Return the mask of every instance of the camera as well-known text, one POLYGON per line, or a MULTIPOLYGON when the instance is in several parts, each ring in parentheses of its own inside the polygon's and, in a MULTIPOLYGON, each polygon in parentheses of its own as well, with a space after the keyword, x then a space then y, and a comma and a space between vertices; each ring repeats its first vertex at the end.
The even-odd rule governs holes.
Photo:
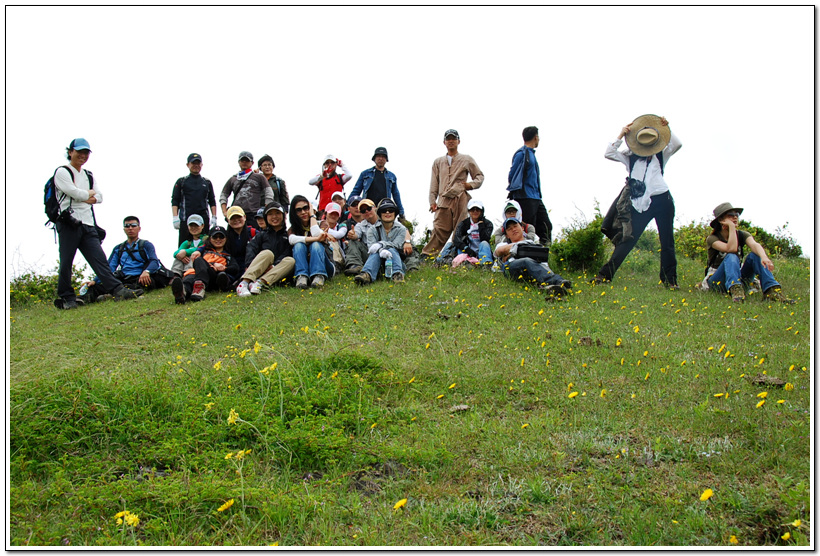
POLYGON ((58 218, 58 222, 75 227, 79 226, 83 223, 77 219, 73 216, 73 212, 70 208, 62 211, 58 218))
POLYGON ((626 184, 630 189, 630 197, 633 199, 643 197, 646 191, 646 186, 644 181, 628 177, 626 179, 626 184))

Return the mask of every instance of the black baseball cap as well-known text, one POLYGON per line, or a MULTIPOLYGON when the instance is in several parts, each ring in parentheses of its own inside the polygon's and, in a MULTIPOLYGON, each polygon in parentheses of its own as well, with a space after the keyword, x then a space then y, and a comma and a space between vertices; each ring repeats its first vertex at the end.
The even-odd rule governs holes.
POLYGON ((196 153, 192 153, 188 155, 187 159, 187 163, 192 163, 190 162, 197 161, 202 162, 202 158, 200 154, 196 153))

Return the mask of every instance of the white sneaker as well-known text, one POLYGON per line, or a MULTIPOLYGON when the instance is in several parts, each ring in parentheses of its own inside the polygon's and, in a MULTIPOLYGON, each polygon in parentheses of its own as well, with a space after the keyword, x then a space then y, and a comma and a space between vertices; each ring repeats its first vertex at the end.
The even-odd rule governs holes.
POLYGON ((250 293, 254 295, 258 295, 262 293, 262 288, 261 284, 257 281, 254 281, 249 284, 249 289, 250 293))
POLYGON ((250 291, 248 286, 248 282, 243 279, 237 287, 236 292, 239 297, 246 297, 251 295, 251 291, 250 291))

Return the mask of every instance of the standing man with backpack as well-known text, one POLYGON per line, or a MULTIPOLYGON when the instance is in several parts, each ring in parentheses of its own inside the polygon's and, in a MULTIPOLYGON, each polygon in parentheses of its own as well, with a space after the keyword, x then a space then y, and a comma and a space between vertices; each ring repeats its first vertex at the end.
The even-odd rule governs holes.
MULTIPOLYGON (((273 192, 273 201, 277 202, 284 208, 289 206, 290 202, 289 196, 286 187, 285 181, 274 174, 275 163, 270 155, 265 154, 258 161, 258 168, 267 180, 273 192)), ((264 207, 259 210, 264 212, 264 207)), ((257 218, 260 216, 257 212, 257 218)))
POLYGON ((179 239, 177 245, 181 245, 185 241, 193 239, 186 225, 180 223, 187 223, 187 219, 192 215, 196 214, 200 216, 205 223, 212 222, 216 225, 216 201, 212 182, 201 175, 202 163, 202 157, 197 153, 191 153, 187 159, 187 166, 189 170, 189 175, 178 179, 174 185, 172 195, 172 221, 174 228, 179 230, 179 239))
POLYGON ((252 171, 253 161, 253 154, 247 151, 243 151, 239 154, 238 163, 241 170, 226 182, 221 192, 219 200, 223 216, 229 221, 227 200, 233 194, 232 207, 239 207, 244 213, 246 222, 256 229, 256 215, 257 211, 273 200, 273 192, 270 185, 263 175, 252 171))
POLYGON ((508 198, 516 200, 520 204, 523 221, 533 224, 541 244, 548 248, 551 244, 551 238, 552 224, 542 199, 539 165, 535 156, 535 150, 540 142, 538 128, 534 126, 525 127, 522 133, 524 144, 513 156, 511 169, 508 176, 508 198))
POLYGON ((83 137, 72 140, 66 151, 70 165, 60 167, 56 170, 53 179, 61 214, 55 223, 56 230, 59 236, 59 248, 60 260, 57 298, 54 302, 55 308, 68 310, 76 309, 78 305, 75 292, 72 285, 72 267, 74 258, 78 249, 99 278, 103 292, 110 294, 116 299, 136 299, 136 293, 125 287, 113 274, 108 264, 101 245, 101 240, 93 211, 93 205, 102 202, 102 196, 91 173, 81 168, 87 162, 91 152, 89 144, 83 137))
POLYGON ((664 176, 665 165, 670 157, 682 147, 681 141, 671 132, 666 118, 647 113, 623 127, 617 139, 606 147, 605 158, 624 164, 628 170, 626 184, 601 224, 602 232, 617 244, 609 260, 592 280, 593 285, 611 281, 615 273, 637 242, 649 222, 654 218, 658 231, 661 248, 660 257, 660 280, 665 286, 675 290, 679 289, 676 272, 677 266, 674 242, 674 227, 675 205, 664 176), (628 148, 624 151, 617 150, 625 137, 628 148))

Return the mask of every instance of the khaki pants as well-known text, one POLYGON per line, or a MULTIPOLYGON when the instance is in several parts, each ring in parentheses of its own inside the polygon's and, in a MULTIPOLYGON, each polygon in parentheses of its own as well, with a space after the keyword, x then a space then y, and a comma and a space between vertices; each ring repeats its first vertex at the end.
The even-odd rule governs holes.
POLYGON ((295 261, 293 257, 286 257, 278 264, 273 267, 274 256, 273 252, 269 250, 263 250, 255 257, 242 277, 243 280, 247 280, 254 281, 259 280, 269 285, 273 285, 282 280, 286 279, 293 271, 295 267, 295 261))
POLYGON ((470 198, 466 192, 455 199, 452 199, 449 207, 438 207, 434 215, 432 235, 430 240, 426 246, 422 249, 422 254, 428 256, 438 253, 446 244, 458 223, 467 217, 467 204, 470 198))

